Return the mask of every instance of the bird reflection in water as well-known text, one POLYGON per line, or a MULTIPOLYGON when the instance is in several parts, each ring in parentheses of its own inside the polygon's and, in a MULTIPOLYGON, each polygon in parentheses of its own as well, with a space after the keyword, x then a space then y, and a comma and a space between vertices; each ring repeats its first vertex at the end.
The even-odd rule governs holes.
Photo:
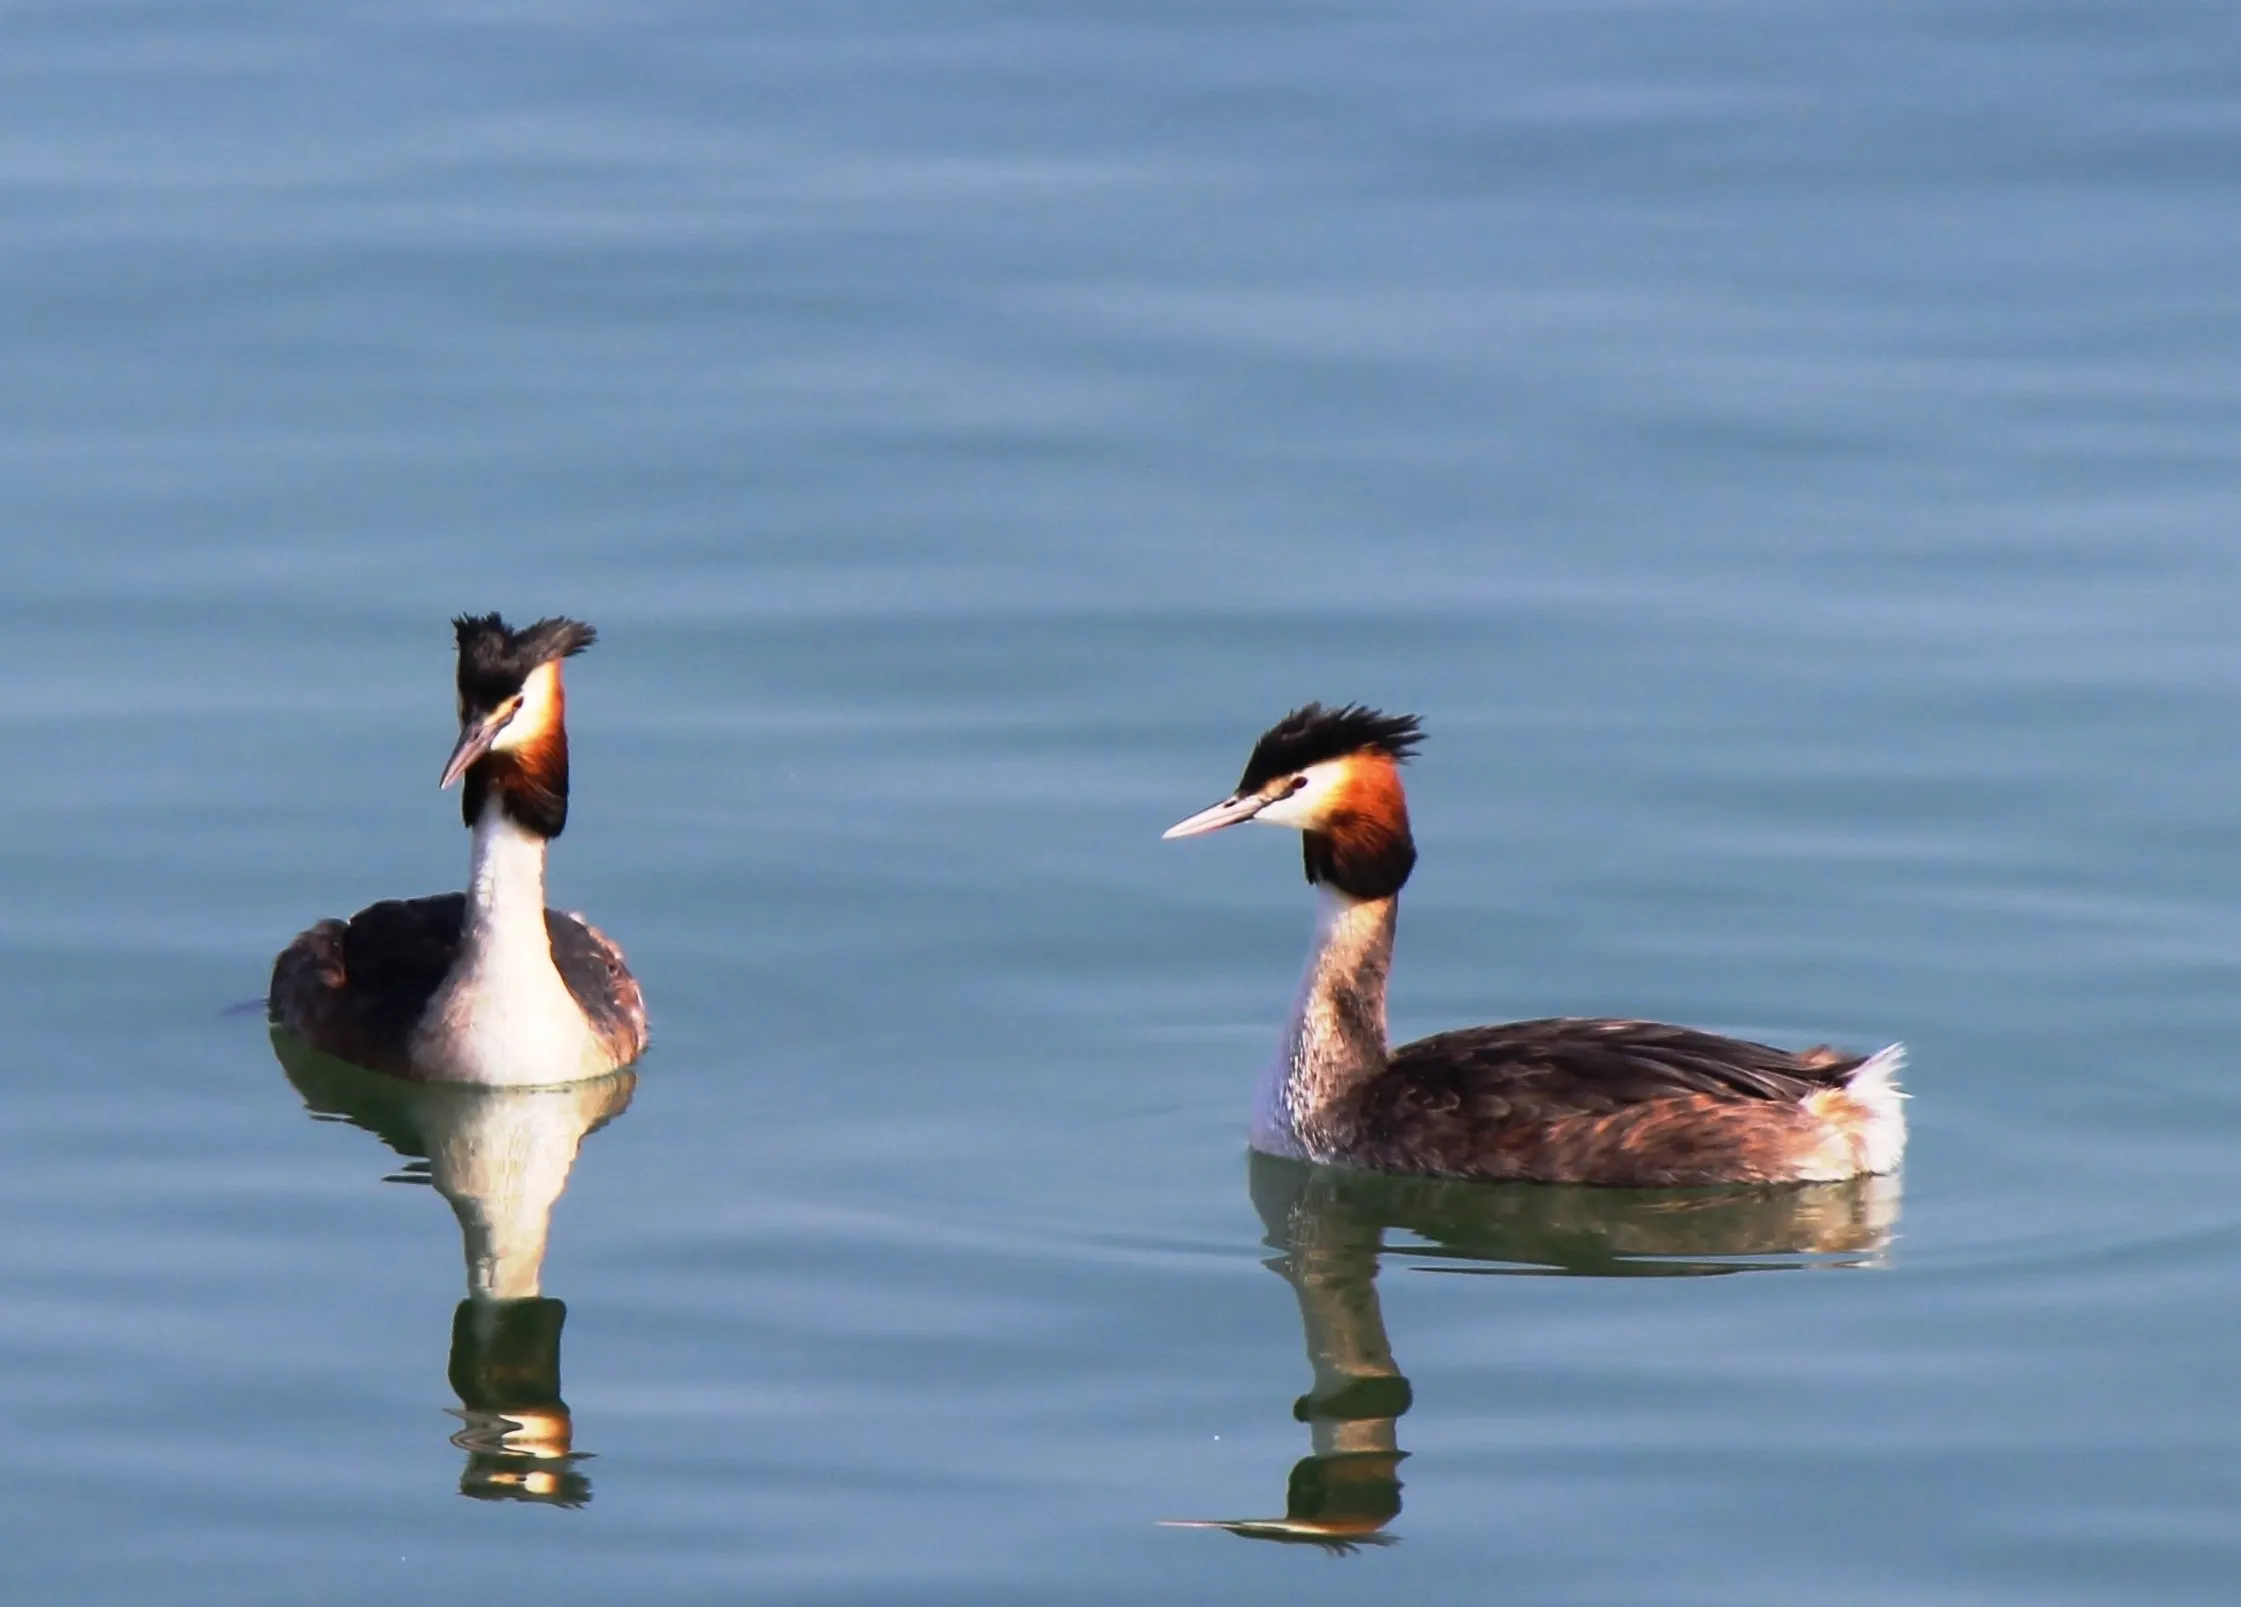
POLYGON ((1900 1205, 1896 1176, 1873 1176, 1826 1184, 1650 1190, 1448 1180, 1341 1170, 1256 1153, 1250 1156, 1251 1193, 1275 1256, 1266 1264, 1293 1286, 1314 1380, 1292 1410, 1309 1428, 1311 1450, 1291 1471, 1283 1517, 1169 1520, 1172 1527, 1219 1528, 1244 1537, 1312 1545, 1341 1553, 1394 1540, 1383 1531, 1401 1511, 1399 1420, 1413 1404, 1412 1388, 1393 1357, 1375 1283, 1388 1228, 1421 1241, 1401 1248, 1427 1270, 1495 1276, 1676 1277, 1878 1265, 1887 1250, 1900 1205))
POLYGON ((429 1184, 450 1203, 462 1229, 467 1295, 454 1312, 448 1374, 463 1425, 450 1441, 467 1455, 459 1490, 468 1497, 580 1507, 592 1496, 560 1382, 560 1342, 567 1308, 541 1292, 541 1273, 553 1207, 566 1185, 583 1138, 625 1111, 635 1087, 635 1073, 626 1069, 597 1079, 550 1087, 501 1088, 411 1082, 358 1068, 313 1050, 277 1027, 271 1037, 281 1065, 315 1119, 346 1121, 373 1133, 409 1162, 386 1180, 429 1184))

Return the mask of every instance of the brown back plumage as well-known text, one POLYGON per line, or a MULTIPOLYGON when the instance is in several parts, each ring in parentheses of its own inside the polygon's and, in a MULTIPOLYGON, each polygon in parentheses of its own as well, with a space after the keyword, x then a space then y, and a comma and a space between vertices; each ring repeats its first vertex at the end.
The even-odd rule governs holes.
POLYGON ((1840 1089, 1865 1059, 1818 1048, 1798 1053, 1691 1029, 1634 1020, 1555 1018, 1465 1029, 1422 1039, 1393 1050, 1386 1069, 1363 1087, 1351 1111, 1355 1163, 1389 1170, 1472 1177, 1661 1186, 1791 1180, 1800 1147, 1820 1140, 1821 1126, 1804 1102, 1817 1093, 1840 1089))
MULTIPOLYGON (((457 956, 465 911, 465 894, 457 892, 407 900, 386 900, 367 907, 346 921, 324 920, 301 934, 276 959, 268 999, 268 1016, 323 1052, 361 1066, 409 1078, 412 1033, 457 956)), ((546 909, 546 925, 556 969, 593 1030, 620 1066, 642 1055, 648 1035, 643 998, 618 946, 579 916, 546 909)))

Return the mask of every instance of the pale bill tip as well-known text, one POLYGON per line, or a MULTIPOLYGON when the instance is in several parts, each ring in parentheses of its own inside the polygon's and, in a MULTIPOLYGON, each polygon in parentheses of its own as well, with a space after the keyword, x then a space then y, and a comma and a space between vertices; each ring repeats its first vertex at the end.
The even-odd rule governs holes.
POLYGON ((1162 835, 1164 841, 1204 834, 1251 819, 1266 805, 1266 800, 1256 796, 1232 796, 1169 827, 1162 835))

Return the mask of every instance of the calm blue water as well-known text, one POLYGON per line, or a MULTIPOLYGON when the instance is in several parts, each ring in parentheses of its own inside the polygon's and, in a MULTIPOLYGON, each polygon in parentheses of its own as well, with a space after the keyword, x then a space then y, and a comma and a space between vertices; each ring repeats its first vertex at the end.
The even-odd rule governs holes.
POLYGON ((2232 1335, 2241 1315, 2240 961, 2241 21, 2221 7, 864 4, 12 8, 0 65, 0 1007, 11 1030, 0 1138, 0 1589, 20 1602, 781 1601, 2228 1602, 2241 1562, 2232 1335), (1243 1122, 1309 923, 1293 845, 1271 831, 1163 846, 1159 829, 1224 792, 1260 728, 1310 696, 1420 711, 1433 737, 1410 779, 1421 848, 1394 986, 1397 1034, 1510 1015, 1635 1012, 1794 1041, 1909 1042, 1915 1137, 1902 1190, 1744 1203, 1397 1187, 1246 1165, 1243 1122), (570 674, 578 787, 553 886, 630 948, 657 1026, 639 1081, 580 1106, 435 1105, 278 1061, 254 1012, 272 952, 311 918, 460 883, 447 616, 486 608, 587 616, 604 639, 570 674), (477 1329, 449 1197, 548 1301, 477 1329), (1348 1556, 1157 1522, 1320 1515, 1382 1545, 1348 1556))

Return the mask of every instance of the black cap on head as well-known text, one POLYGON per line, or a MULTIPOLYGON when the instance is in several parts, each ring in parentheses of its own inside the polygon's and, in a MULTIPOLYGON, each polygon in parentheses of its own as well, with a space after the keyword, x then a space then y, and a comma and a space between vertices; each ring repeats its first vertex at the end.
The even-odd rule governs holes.
POLYGON ((1331 708, 1314 701, 1293 711, 1262 735, 1255 745, 1237 789, 1240 795, 1256 792, 1271 780, 1303 770, 1310 766, 1364 751, 1375 751, 1396 762, 1406 762, 1423 738, 1420 721, 1416 715, 1391 715, 1359 705, 1347 704, 1331 708))
POLYGON ((469 707, 489 708, 520 691, 529 674, 542 664, 577 654, 595 643, 596 631, 589 624, 563 617, 543 618, 518 631, 508 627, 496 612, 480 616, 462 615, 454 619, 458 648, 458 690, 469 707))

